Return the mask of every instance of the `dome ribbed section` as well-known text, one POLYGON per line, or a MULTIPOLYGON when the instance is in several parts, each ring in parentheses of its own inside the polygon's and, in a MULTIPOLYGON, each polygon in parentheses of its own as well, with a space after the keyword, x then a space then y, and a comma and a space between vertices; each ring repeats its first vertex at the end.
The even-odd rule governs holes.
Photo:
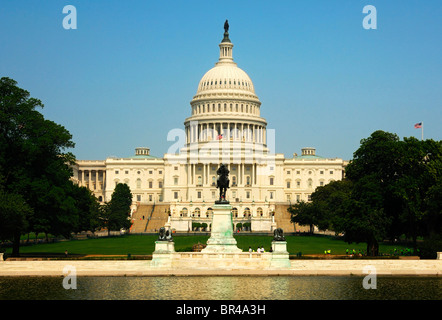
POLYGON ((197 95, 206 94, 226 93, 228 94, 239 93, 256 96, 255 93, 252 81, 246 72, 234 65, 230 64, 220 64, 209 70, 202 78, 198 86, 197 95))

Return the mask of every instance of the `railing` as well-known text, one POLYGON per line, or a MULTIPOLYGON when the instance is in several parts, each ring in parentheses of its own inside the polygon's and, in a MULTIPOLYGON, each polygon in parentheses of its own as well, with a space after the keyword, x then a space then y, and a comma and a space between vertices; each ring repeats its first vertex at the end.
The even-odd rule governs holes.
POLYGON ((155 202, 154 202, 151 212, 148 218, 147 219, 146 224, 144 230, 144 232, 146 232, 148 225, 152 217, 153 213, 155 209, 155 202))

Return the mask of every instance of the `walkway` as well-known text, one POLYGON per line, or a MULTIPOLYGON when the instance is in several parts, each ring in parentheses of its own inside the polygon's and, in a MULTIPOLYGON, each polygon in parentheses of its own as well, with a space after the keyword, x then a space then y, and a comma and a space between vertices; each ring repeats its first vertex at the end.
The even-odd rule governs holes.
POLYGON ((375 271, 377 275, 384 276, 442 276, 442 260, 358 260, 353 261, 343 260, 291 260, 291 268, 285 269, 202 269, 195 268, 191 269, 159 269, 151 267, 151 261, 142 260, 98 261, 72 260, 40 261, 0 261, 0 276, 65 276, 72 271, 75 266, 76 276, 82 276, 188 276, 205 275, 209 276, 232 275, 260 275, 264 276, 275 275, 295 276, 302 275, 327 275, 340 276, 357 275, 364 276, 375 271), (71 269, 64 270, 65 266, 71 269))

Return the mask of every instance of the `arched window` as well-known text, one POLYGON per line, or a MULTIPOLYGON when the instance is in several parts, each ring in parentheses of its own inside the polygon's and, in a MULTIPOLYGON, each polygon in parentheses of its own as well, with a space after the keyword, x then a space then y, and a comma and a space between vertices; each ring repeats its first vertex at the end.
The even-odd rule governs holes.
POLYGON ((257 210, 257 215, 259 216, 263 216, 263 211, 261 207, 258 207, 257 210))
POLYGON ((201 214, 200 209, 201 208, 195 208, 194 214, 198 216, 200 216, 200 212, 201 214))
POLYGON ((188 209, 187 208, 183 208, 181 211, 181 215, 184 217, 187 217, 188 211, 188 209))
POLYGON ((141 180, 139 177, 136 182, 136 186, 139 190, 141 187, 141 180))
POLYGON ((236 176, 232 176, 232 186, 236 186, 236 176))
POLYGON ((237 217, 238 215, 238 210, 235 206, 232 210, 232 215, 233 217, 237 217))
POLYGON ((244 216, 250 216, 250 210, 247 206, 244 210, 244 216))
POLYGON ((206 217, 208 218, 212 215, 213 211, 212 208, 209 207, 206 212, 206 217))

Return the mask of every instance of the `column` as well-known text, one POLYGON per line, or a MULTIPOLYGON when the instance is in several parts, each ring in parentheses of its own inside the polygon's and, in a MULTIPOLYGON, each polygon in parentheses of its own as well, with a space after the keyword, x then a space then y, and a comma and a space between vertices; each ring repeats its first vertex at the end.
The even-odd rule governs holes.
POLYGON ((101 190, 101 188, 98 180, 98 176, 99 170, 96 170, 95 181, 95 183, 96 189, 101 190))
POLYGON ((255 171, 255 167, 253 163, 252 163, 251 178, 251 184, 254 185, 255 185, 254 177, 255 171))
POLYGON ((191 183, 191 165, 189 162, 187 165, 187 186, 189 187, 191 183))
POLYGON ((81 170, 82 172, 81 186, 85 186, 84 175, 84 170, 81 170))

